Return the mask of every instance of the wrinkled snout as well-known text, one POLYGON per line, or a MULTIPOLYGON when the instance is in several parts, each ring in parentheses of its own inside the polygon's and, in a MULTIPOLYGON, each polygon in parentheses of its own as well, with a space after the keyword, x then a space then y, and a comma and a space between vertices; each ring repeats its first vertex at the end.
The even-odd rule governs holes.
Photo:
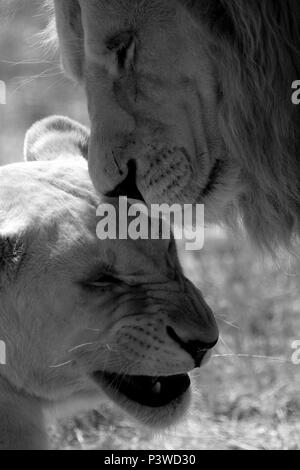
POLYGON ((204 364, 210 355, 210 350, 217 344, 219 337, 218 327, 213 313, 211 309, 205 301, 200 290, 195 287, 190 281, 184 278, 181 289, 180 298, 180 309, 176 309, 172 312, 168 314, 169 323, 167 327, 167 333, 172 340, 193 359, 195 367, 199 367, 204 364))

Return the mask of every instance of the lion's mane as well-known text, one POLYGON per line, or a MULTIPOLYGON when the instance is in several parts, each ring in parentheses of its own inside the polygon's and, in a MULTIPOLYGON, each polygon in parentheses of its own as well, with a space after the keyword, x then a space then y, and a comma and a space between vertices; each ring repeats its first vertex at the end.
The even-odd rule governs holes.
POLYGON ((243 188, 235 205, 231 207, 226 215, 230 223, 241 218, 249 234, 259 245, 272 249, 283 244, 290 247, 299 231, 300 211, 300 108, 292 103, 292 83, 300 77, 300 4, 298 0, 198 0, 189 2, 189 6, 207 26, 209 36, 208 45, 209 53, 215 62, 219 81, 221 98, 220 119, 221 131, 229 155, 240 168, 243 188))

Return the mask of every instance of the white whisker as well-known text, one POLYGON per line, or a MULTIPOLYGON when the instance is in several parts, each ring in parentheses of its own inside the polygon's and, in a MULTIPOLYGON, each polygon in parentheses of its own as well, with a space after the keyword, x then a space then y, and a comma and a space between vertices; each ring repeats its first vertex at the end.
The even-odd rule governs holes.
POLYGON ((230 348, 227 344, 222 336, 220 334, 220 340, 228 351, 229 351, 230 354, 234 354, 233 353, 230 348))
POLYGON ((69 353, 85 347, 90 346, 94 344, 96 344, 96 342, 90 342, 88 343, 81 344, 79 345, 74 347, 68 351, 69 353))
POLYGON ((19 65, 33 65, 52 64, 53 66, 53 61, 35 60, 24 60, 16 61, 10 60, 0 59, 0 63, 16 66, 19 65))
POLYGON ((67 362, 55 365, 52 365, 48 367, 50 368, 59 368, 70 364, 74 361, 71 360, 69 361, 67 361, 67 362))
POLYGON ((233 322, 229 321, 230 320, 225 320, 222 315, 215 314, 215 316, 217 320, 222 322, 229 326, 234 328, 236 329, 240 329, 240 327, 233 322))
POLYGON ((261 355, 241 354, 237 354, 231 353, 233 354, 218 354, 212 355, 211 359, 215 358, 232 357, 241 358, 260 359, 269 360, 277 362, 286 363, 290 363, 292 362, 288 360, 283 358, 278 357, 266 356, 261 355))

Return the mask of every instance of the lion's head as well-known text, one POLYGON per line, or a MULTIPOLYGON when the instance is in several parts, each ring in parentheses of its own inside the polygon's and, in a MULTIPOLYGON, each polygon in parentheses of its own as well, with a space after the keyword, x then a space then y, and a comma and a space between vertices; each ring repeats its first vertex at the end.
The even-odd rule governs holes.
POLYGON ((118 0, 111 2, 100 0, 55 0, 56 23, 64 69, 86 88, 92 128, 89 153, 89 170, 98 192, 116 194, 126 192, 149 202, 200 202, 206 204, 206 214, 210 219, 237 220, 241 215, 250 234, 262 244, 270 246, 279 241, 289 243, 298 221, 300 211, 299 178, 299 108, 292 104, 292 82, 300 78, 300 6, 298 0, 241 1, 237 0, 118 0))
MULTIPOLYGON (((0 339, 5 342, 7 349, 7 365, 0 367, 0 447, 15 445, 16 434, 26 437, 15 430, 8 438, 9 422, 14 421, 21 427, 20 408, 27 410, 61 402, 80 396, 88 402, 104 393, 144 424, 160 427, 168 426, 182 415, 188 404, 190 382, 187 373, 208 360, 208 350, 215 345, 218 335, 214 317, 199 291, 185 278, 177 258, 174 240, 99 240, 96 235, 96 209, 103 200, 96 193, 90 180, 84 154, 85 129, 68 119, 55 117, 37 124, 29 132, 26 141, 26 156, 31 162, 10 165, 0 168, 0 339), (68 160, 70 149, 77 158, 68 160), (12 407, 7 411, 6 402, 12 402, 12 407), (20 406, 25 399, 31 404, 20 406)), ((118 207, 117 201, 110 201, 118 207)))

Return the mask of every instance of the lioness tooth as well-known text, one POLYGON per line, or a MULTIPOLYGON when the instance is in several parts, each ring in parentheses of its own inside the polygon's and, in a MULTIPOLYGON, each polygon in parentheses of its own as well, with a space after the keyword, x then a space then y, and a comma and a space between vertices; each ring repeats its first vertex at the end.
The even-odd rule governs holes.
POLYGON ((158 381, 153 387, 153 389, 152 389, 154 393, 159 394, 161 391, 161 383, 158 381))

